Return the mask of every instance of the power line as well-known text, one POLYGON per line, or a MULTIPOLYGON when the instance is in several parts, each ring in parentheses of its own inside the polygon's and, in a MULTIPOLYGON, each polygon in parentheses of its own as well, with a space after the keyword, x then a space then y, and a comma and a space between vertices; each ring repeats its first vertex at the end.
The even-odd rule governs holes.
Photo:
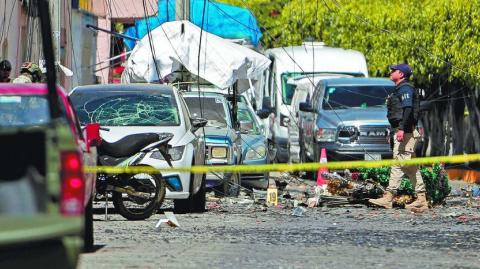
POLYGON ((147 31, 149 44, 152 56, 152 60, 153 60, 157 76, 162 82, 163 80, 159 71, 158 64, 157 64, 155 51, 153 45, 152 35, 151 34, 150 23, 148 20, 148 14, 146 6, 146 1, 144 0, 142 1, 143 5, 144 13, 147 20, 146 21, 147 31))
MULTIPOLYGON (((288 52, 285 48, 286 47, 280 47, 286 54, 296 66, 298 66, 300 70, 304 73, 306 72, 303 69, 297 62, 288 52)), ((327 103, 336 116, 340 121, 343 126, 346 126, 343 120, 338 114, 336 110, 328 103, 327 103)), ((292 113, 290 108, 287 105, 287 109, 292 117, 295 121, 297 126, 299 126, 299 128, 301 128, 292 113)), ((371 157, 372 157, 370 154, 362 144, 357 143, 357 145, 361 146, 366 154, 367 154, 371 157)), ((313 81, 311 77, 307 77, 310 82, 315 89, 316 86, 313 81)), ((273 40, 273 38, 268 31, 264 31, 270 39, 273 40)), ((351 131, 347 129, 349 133, 350 137, 352 135, 351 131)), ((277 84, 276 90, 279 91, 278 86, 277 84)), ((246 4, 246 0, 241 0, 246 4)), ((323 0, 325 4, 325 0, 323 0)))

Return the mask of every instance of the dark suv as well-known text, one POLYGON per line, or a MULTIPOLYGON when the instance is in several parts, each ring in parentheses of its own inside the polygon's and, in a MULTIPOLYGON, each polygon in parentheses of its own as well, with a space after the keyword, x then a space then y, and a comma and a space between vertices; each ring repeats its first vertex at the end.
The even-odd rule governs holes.
POLYGON ((395 86, 393 82, 387 79, 377 78, 333 78, 322 80, 318 83, 310 100, 300 104, 300 115, 302 124, 300 138, 304 141, 299 141, 303 146, 300 154, 303 159, 318 162, 320 158, 320 152, 322 148, 326 148, 328 161, 355 160, 377 160, 392 157, 392 152, 387 137, 390 126, 386 117, 387 109, 384 101, 388 95, 393 92, 395 86))

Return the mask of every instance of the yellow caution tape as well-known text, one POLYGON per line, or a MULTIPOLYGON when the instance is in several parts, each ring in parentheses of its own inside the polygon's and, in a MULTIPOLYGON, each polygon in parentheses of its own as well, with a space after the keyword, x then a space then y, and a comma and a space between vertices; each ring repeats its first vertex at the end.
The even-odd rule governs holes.
POLYGON ((315 171, 321 168, 326 168, 332 170, 340 170, 356 168, 375 168, 396 165, 424 165, 436 163, 465 163, 475 161, 480 161, 480 154, 464 154, 466 155, 443 156, 416 158, 409 160, 396 160, 358 161, 340 161, 325 163, 274 164, 254 165, 228 165, 216 166, 208 165, 184 167, 163 168, 159 169, 143 166, 118 167, 112 166, 84 166, 85 172, 92 172, 114 174, 128 173, 130 174, 145 173, 149 174, 175 172, 185 172, 198 174, 202 174, 210 172, 241 173, 274 172, 273 171, 281 172, 294 171, 315 171))

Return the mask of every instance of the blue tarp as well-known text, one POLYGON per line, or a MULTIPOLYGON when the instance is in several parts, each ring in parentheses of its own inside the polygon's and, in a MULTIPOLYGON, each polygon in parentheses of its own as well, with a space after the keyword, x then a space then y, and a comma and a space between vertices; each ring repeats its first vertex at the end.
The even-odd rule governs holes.
MULTIPOLYGON (((262 35, 257 23, 255 16, 247 9, 226 4, 205 0, 190 0, 190 21, 201 28, 202 22, 203 8, 206 1, 206 9, 204 21, 204 30, 208 32, 224 38, 235 39, 247 39, 255 46, 257 46, 262 35)), ((134 26, 127 28, 124 34, 141 39, 148 33, 148 27, 151 31, 165 22, 175 20, 175 0, 158 0, 158 15, 136 21, 134 26)), ((135 45, 135 41, 123 39, 128 50, 132 50, 135 45)))

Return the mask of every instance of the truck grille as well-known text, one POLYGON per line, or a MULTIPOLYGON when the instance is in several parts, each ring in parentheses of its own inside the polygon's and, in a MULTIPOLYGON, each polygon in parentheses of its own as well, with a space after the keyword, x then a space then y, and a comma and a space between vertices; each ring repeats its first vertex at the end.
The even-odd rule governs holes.
POLYGON ((338 142, 345 144, 355 143, 360 144, 388 144, 386 137, 388 134, 387 129, 388 131, 388 126, 362 126, 358 127, 352 126, 347 126, 339 128, 338 142))

